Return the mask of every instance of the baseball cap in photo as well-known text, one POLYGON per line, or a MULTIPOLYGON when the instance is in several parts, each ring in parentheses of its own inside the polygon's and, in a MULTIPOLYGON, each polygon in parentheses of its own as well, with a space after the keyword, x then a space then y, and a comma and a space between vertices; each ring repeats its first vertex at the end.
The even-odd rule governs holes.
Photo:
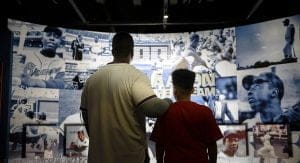
POLYGON ((257 76, 253 75, 249 75, 245 76, 242 80, 242 84, 243 88, 247 90, 248 91, 250 89, 251 85, 256 84, 261 84, 267 82, 272 83, 273 86, 277 88, 278 88, 279 92, 279 97, 282 98, 283 96, 284 88, 283 81, 275 74, 271 72, 264 72, 266 73, 261 73, 261 74, 257 76))

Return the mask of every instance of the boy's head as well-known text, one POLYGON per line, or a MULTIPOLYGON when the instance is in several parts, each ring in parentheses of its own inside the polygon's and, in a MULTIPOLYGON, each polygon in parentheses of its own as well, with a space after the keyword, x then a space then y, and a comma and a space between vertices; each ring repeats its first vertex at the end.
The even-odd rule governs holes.
POLYGON ((172 75, 172 79, 174 90, 174 95, 177 100, 184 97, 190 97, 191 93, 192 94, 194 90, 193 84, 194 85, 195 78, 195 74, 194 72, 187 69, 178 69, 174 71, 173 71, 172 75))

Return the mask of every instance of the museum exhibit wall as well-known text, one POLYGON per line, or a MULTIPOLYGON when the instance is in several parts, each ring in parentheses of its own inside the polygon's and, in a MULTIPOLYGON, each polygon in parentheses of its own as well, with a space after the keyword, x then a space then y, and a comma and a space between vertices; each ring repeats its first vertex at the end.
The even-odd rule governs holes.
MULTIPOLYGON (((148 34, 132 33, 135 43, 133 60, 131 64, 145 73, 149 78, 156 95, 162 98, 168 97, 174 100, 170 75, 174 69, 183 66, 180 61, 185 61, 185 66, 197 73, 192 101, 212 108, 216 105, 227 103, 227 111, 212 109, 222 131, 225 135, 227 130, 234 130, 239 132, 239 146, 235 157, 218 157, 218 161, 259 162, 296 162, 300 161, 300 134, 300 68, 299 64, 300 50, 300 15, 288 17, 250 25, 204 31, 197 31, 182 33, 148 34), (260 85, 266 82, 284 86, 275 90, 270 96, 280 96, 277 105, 280 111, 273 115, 264 112, 255 106, 260 102, 252 94, 254 89, 259 89, 260 85), (270 145, 274 149, 273 153, 262 152, 264 145, 261 138, 270 136, 270 145), (290 25, 284 26, 284 19, 289 19, 290 25), (289 35, 294 33, 293 39, 289 35), (260 117, 259 112, 265 114, 260 117)), ((11 91, 11 99, 9 105, 9 133, 10 137, 8 146, 9 159, 26 158, 43 158, 47 147, 51 146, 54 157, 87 157, 84 153, 72 149, 72 142, 77 136, 77 131, 82 131, 86 133, 79 109, 81 92, 87 78, 95 72, 100 67, 112 61, 111 48, 111 39, 115 33, 99 32, 60 28, 62 35, 48 36, 59 40, 55 55, 47 56, 40 52, 42 48, 48 46, 53 48, 55 43, 44 45, 45 41, 44 25, 8 19, 8 28, 12 33, 12 54, 11 91), (72 43, 80 34, 84 46, 80 57, 76 58, 77 54, 73 54, 72 43)), ((148 137, 156 120, 152 118, 146 118, 146 128, 148 137)), ((155 159, 155 151, 153 142, 149 141, 149 153, 152 163, 155 159)), ((221 139, 218 143, 219 154, 224 148, 224 143, 221 139)), ((269 96, 270 100, 259 105, 264 106, 275 105, 269 96)))

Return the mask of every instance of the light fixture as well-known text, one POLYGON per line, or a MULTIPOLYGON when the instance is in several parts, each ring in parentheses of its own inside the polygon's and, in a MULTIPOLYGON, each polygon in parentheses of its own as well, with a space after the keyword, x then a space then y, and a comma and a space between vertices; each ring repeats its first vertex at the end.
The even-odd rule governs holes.
POLYGON ((162 26, 163 24, 163 29, 166 30, 167 26, 168 16, 169 18, 168 13, 168 2, 169 4, 168 0, 164 0, 163 16, 162 24, 163 22, 162 26))
POLYGON ((163 19, 168 19, 168 15, 165 13, 163 17, 163 19))
POLYGON ((165 6, 163 12, 163 20, 169 19, 168 18, 168 10, 167 6, 165 6))

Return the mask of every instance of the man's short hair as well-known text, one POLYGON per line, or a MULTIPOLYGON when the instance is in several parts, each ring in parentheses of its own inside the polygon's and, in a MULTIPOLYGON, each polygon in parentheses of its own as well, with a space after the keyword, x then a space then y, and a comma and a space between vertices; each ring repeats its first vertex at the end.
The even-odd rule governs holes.
POLYGON ((190 90, 194 88, 193 87, 195 79, 195 74, 194 72, 187 69, 178 69, 174 71, 173 71, 172 75, 172 79, 173 85, 181 88, 186 90, 190 90))
POLYGON ((60 37, 62 36, 62 32, 58 27, 54 27, 48 26, 44 28, 44 32, 45 32, 49 33, 47 32, 53 32, 54 33, 60 37))
POLYGON ((134 43, 132 36, 128 33, 124 32, 120 32, 116 34, 115 34, 112 41, 112 54, 114 57, 118 57, 122 58, 127 57, 131 54, 132 56, 134 43))
POLYGON ((281 100, 284 94, 284 88, 283 81, 275 74, 271 72, 264 72, 266 73, 262 73, 258 76, 250 75, 245 76, 242 80, 242 84, 244 88, 248 91, 250 89, 251 85, 255 84, 259 84, 264 82, 268 82, 269 83, 274 87, 278 89, 278 96, 281 100))

